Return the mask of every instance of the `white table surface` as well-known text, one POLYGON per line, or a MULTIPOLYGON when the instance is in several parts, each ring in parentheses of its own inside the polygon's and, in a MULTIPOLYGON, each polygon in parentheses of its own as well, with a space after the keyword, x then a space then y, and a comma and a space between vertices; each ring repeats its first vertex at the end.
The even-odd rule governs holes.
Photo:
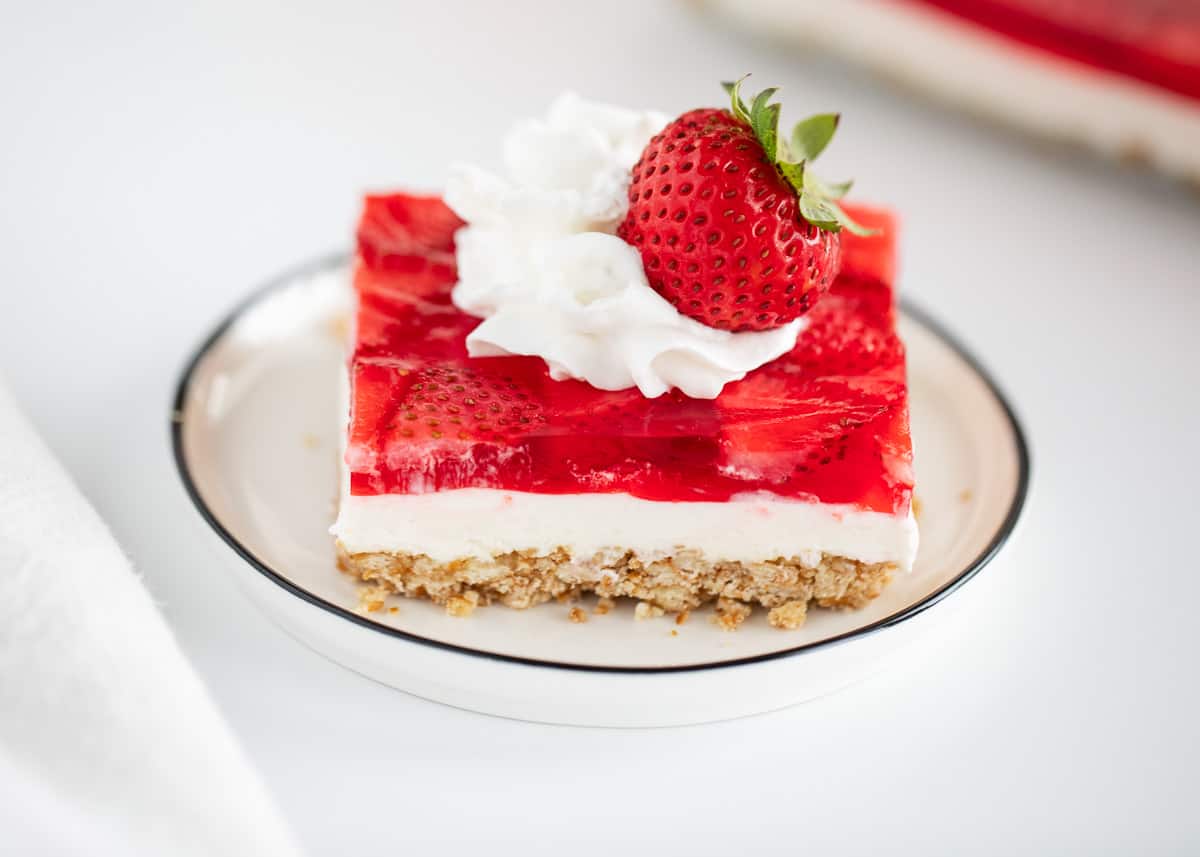
POLYGON ((949 114, 831 63, 806 61, 730 33, 672 3, 222 3, 6 4, 0 19, 0 367, 35 422, 115 530, 312 854, 610 854, 613 847, 654 854, 1196 853, 1200 840, 1196 799, 1200 569, 1196 559, 1200 421, 1200 194, 949 114), (1024 523, 999 559, 960 595, 959 620, 890 673, 804 707, 726 724, 658 731, 583 730, 510 722, 441 707, 372 683, 316 656, 258 616, 222 572, 175 478, 166 443, 169 396, 185 356, 229 306, 273 272, 348 242, 362 190, 438 186, 450 158, 496 161, 499 132, 515 117, 539 112, 558 90, 673 111, 721 100, 716 81, 751 69, 760 83, 783 83, 788 111, 839 109, 846 115, 824 172, 857 177, 862 194, 904 211, 904 288, 967 341, 1012 395, 1032 439, 1035 478, 1024 523))

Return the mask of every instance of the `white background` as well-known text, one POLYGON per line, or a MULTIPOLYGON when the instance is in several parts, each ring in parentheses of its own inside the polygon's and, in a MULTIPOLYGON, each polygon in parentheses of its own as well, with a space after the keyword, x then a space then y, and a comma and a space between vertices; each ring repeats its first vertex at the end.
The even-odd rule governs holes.
POLYGON ((1197 853, 1199 570, 1197 551, 1200 325, 1200 194, 946 113, 840 66, 754 43, 677 4, 536 2, 99 4, 94 7, 4 1, 0 16, 0 367, 38 426, 115 530, 312 854, 610 854, 613 850, 662 854, 1197 853), (659 731, 584 730, 513 723, 441 707, 389 690, 322 660, 258 617, 221 572, 168 462, 167 417, 172 386, 185 357, 231 304, 279 269, 348 243, 362 190, 438 186, 453 158, 496 162, 499 133, 515 117, 539 112, 558 90, 675 112, 721 101, 717 81, 752 69, 759 84, 782 83, 788 114, 838 108, 845 118, 824 170, 832 177, 855 176, 862 196, 897 206, 905 216, 903 288, 968 342, 1010 392, 1031 434, 1035 474, 1031 501, 1017 538, 961 596, 961 621, 893 672, 800 708, 726 724, 659 731))

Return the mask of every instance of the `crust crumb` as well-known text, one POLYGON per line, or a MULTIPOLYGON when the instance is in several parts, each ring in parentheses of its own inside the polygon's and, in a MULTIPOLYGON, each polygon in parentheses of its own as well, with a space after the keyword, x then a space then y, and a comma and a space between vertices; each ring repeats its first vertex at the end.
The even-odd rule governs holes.
POLYGON ((646 601, 642 601, 637 604, 634 612, 636 620, 643 620, 660 617, 666 612, 661 607, 646 601))
POLYGON ((587 614, 583 610, 578 607, 572 607, 568 613, 568 617, 570 621, 577 624, 581 624, 587 622, 588 618, 587 614))
POLYGON ((717 600, 713 621, 724 631, 735 631, 752 612, 752 607, 748 604, 722 597, 717 600))
POLYGON ((378 612, 385 606, 387 596, 392 593, 386 585, 375 584, 377 585, 366 585, 358 587, 358 607, 356 611, 361 615, 378 612))
POLYGON ((351 323, 349 315, 345 313, 340 313, 333 318, 329 320, 327 328, 329 335, 333 337, 338 343, 346 343, 350 338, 351 323))
POLYGON ((446 602, 446 614, 458 618, 464 618, 470 616, 478 605, 480 599, 478 593, 468 589, 461 595, 451 596, 446 602))
POLYGON ((600 597, 593 610, 594 615, 606 615, 614 608, 615 604, 612 598, 604 597, 600 597))
POLYGON ((1117 152, 1118 160, 1124 165, 1144 168, 1152 163, 1149 146, 1143 140, 1136 138, 1128 138, 1121 143, 1117 152))
POLYGON ((670 634, 673 638, 678 636, 678 630, 676 629, 671 629, 670 634))
POLYGON ((388 611, 390 614, 394 614, 399 612, 399 608, 395 606, 391 606, 388 611))
POLYGON ((919 497, 914 494, 911 498, 911 510, 914 518, 919 524, 923 511, 923 504, 919 497))
POLYGON ((770 610, 768 617, 769 624, 773 627, 785 630, 794 630, 800 628, 806 621, 807 603, 802 601, 791 601, 770 610))
POLYGON ((675 625, 681 625, 685 624, 688 620, 690 616, 689 611, 683 610, 678 613, 675 618, 675 625))
POLYGON ((958 498, 960 502, 964 504, 970 502, 973 498, 973 493, 969 490, 965 489, 960 492, 958 498))

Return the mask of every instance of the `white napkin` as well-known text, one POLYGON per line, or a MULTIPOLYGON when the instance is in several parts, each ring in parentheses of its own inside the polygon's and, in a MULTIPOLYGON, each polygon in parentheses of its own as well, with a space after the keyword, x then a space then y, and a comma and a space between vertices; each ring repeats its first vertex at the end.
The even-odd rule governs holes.
POLYGON ((25 854, 204 855, 297 855, 293 838, 128 561, 106 527, 37 436, 0 383, 0 852, 25 854))

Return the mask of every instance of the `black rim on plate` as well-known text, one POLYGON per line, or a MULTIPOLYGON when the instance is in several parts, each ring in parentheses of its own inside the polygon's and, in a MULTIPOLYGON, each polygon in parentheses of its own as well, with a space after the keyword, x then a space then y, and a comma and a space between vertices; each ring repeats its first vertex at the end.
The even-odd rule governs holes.
POLYGON ((296 280, 346 265, 350 256, 340 253, 326 256, 277 276, 237 305, 193 353, 182 373, 176 389, 171 416, 171 440, 175 463, 186 492, 201 517, 238 556, 276 585, 316 607, 361 626, 386 635, 456 653, 529 666, 591 672, 644 674, 684 672, 725 668, 791 657, 868 636, 916 617, 963 586, 988 564, 1012 534, 1025 504, 1030 480, 1030 454, 1024 432, 1007 398, 976 358, 940 323, 923 310, 902 299, 902 311, 938 336, 981 378, 1002 409, 1012 432, 1018 460, 1018 478, 1013 500, 1003 522, 985 548, 953 579, 905 609, 865 626, 840 635, 758 655, 707 663, 666 666, 615 666, 561 662, 493 652, 428 638, 383 624, 346 609, 300 587, 253 554, 219 520, 203 498, 193 478, 183 445, 183 417, 195 372, 208 353, 245 311, 273 292, 293 284, 296 280))

